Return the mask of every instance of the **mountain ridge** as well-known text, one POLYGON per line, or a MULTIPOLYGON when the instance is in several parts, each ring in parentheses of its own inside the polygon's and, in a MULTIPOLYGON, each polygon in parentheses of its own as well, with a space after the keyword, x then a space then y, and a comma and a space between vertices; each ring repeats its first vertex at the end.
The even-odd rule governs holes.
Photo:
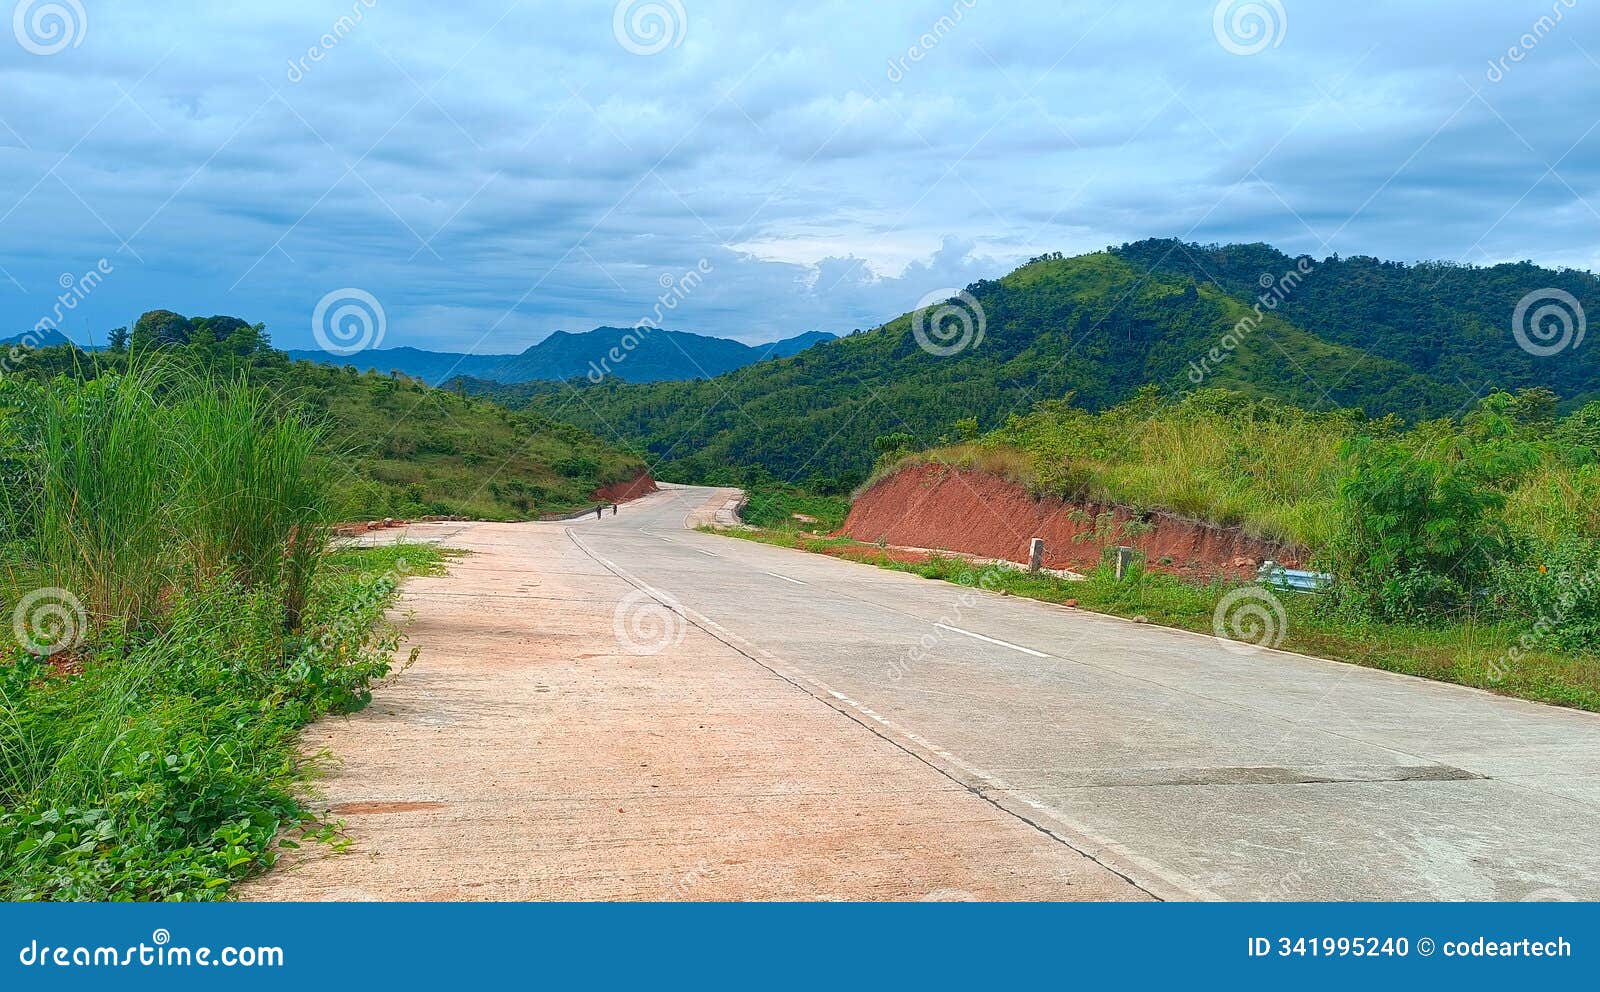
POLYGON ((586 332, 557 331, 517 354, 471 354, 434 351, 407 346, 367 351, 346 357, 312 349, 289 350, 290 358, 379 372, 398 371, 436 386, 455 377, 507 384, 537 381, 558 381, 575 377, 605 378, 613 376, 623 381, 642 382, 710 377, 773 357, 787 357, 835 336, 825 331, 811 331, 758 346, 709 335, 644 327, 628 328, 601 326, 586 332))
POLYGON ((462 384, 507 403, 561 415, 641 446, 662 477, 705 482, 738 481, 731 466, 753 465, 782 481, 807 482, 818 491, 846 490, 866 476, 881 437, 903 433, 915 448, 941 444, 966 419, 987 430, 1043 401, 1069 397, 1090 410, 1106 409, 1150 386, 1175 397, 1201 387, 1221 387, 1310 409, 1355 408, 1373 418, 1396 413, 1405 421, 1458 416, 1489 388, 1551 388, 1570 406, 1592 396, 1600 377, 1593 350, 1539 358, 1518 345, 1511 323, 1520 298, 1557 286, 1588 308, 1600 307, 1600 282, 1592 274, 1520 264, 1491 267, 1387 264, 1377 260, 1290 256, 1264 245, 1209 246, 1151 240, 1078 256, 1043 255, 999 279, 978 281, 944 309, 975 303, 983 314, 976 340, 945 355, 927 337, 928 312, 908 314, 788 358, 734 370, 710 380, 632 384, 611 380, 576 384, 583 402, 572 404, 569 386, 462 384))

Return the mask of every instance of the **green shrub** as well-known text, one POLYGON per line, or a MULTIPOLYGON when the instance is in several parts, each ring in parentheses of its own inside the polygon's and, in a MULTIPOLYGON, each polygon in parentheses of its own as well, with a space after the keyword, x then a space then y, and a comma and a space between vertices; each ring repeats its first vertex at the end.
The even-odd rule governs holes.
POLYGON ((381 621, 394 592, 400 554, 412 569, 429 568, 438 552, 419 547, 344 554, 342 563, 318 576, 301 637, 283 631, 281 598, 271 589, 219 584, 179 599, 164 634, 99 642, 76 677, 53 676, 43 662, 22 653, 0 672, 0 899, 218 899, 229 883, 265 869, 276 857, 275 838, 291 826, 314 838, 337 839, 331 827, 315 825, 296 798, 305 769, 294 748, 298 729, 321 714, 353 711, 367 702, 373 684, 388 675, 398 636, 381 621))

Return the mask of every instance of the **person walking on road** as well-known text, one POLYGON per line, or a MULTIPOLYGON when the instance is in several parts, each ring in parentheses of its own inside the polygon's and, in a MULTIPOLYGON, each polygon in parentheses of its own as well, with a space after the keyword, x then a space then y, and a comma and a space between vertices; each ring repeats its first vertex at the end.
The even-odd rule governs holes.
POLYGON ((595 507, 596 518, 600 519, 602 515, 604 507, 604 504, 600 504, 595 507))

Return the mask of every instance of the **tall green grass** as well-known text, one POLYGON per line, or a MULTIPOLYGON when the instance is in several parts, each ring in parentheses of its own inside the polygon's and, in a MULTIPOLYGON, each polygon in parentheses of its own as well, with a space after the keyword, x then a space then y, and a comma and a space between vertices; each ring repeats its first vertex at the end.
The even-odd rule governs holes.
POLYGON ((248 587, 282 586, 287 627, 298 630, 305 605, 305 597, 326 544, 332 514, 329 475, 319 453, 323 432, 297 415, 277 412, 262 391, 239 380, 192 389, 172 410, 173 426, 186 445, 177 503, 185 517, 179 524, 190 536, 193 561, 202 582, 220 575, 231 575, 248 587))
POLYGON ((10 583, 17 590, 51 587, 68 590, 84 604, 91 625, 98 628, 118 620, 142 624, 160 613, 173 576, 175 532, 169 519, 175 492, 174 447, 167 413, 154 397, 161 377, 150 369, 115 378, 48 386, 8 381, 7 405, 15 404, 15 460, 21 463, 23 479, 4 494, 5 532, 16 536, 6 554, 10 583))
POLYGON ((58 379, 48 383, 7 381, 0 393, 0 408, 9 409, 7 462, 19 466, 17 484, 7 486, 0 506, 1 562, 0 590, 17 596, 38 587, 67 590, 83 605, 91 635, 119 625, 139 629, 157 626, 180 592, 227 580, 280 593, 288 629, 299 628, 307 592, 324 551, 331 514, 332 477, 318 452, 322 437, 317 426, 245 380, 216 382, 151 363, 120 374, 58 379))

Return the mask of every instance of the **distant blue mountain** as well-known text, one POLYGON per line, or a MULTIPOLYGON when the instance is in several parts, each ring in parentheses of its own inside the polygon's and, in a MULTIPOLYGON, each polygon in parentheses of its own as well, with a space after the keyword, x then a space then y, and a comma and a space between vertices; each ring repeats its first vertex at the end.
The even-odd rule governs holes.
POLYGON ((558 331, 520 354, 480 355, 430 351, 407 347, 369 351, 350 356, 336 356, 320 350, 290 350, 291 358, 381 372, 396 371, 434 385, 462 376, 506 384, 602 375, 632 382, 708 378, 767 359, 789 357, 836 336, 815 330, 773 343, 752 346, 733 340, 678 331, 600 327, 582 334, 558 331))
POLYGON ((16 345, 25 345, 36 348, 53 347, 72 343, 66 336, 57 331, 48 331, 37 333, 30 331, 4 338, 0 338, 0 348, 8 349, 16 345))

